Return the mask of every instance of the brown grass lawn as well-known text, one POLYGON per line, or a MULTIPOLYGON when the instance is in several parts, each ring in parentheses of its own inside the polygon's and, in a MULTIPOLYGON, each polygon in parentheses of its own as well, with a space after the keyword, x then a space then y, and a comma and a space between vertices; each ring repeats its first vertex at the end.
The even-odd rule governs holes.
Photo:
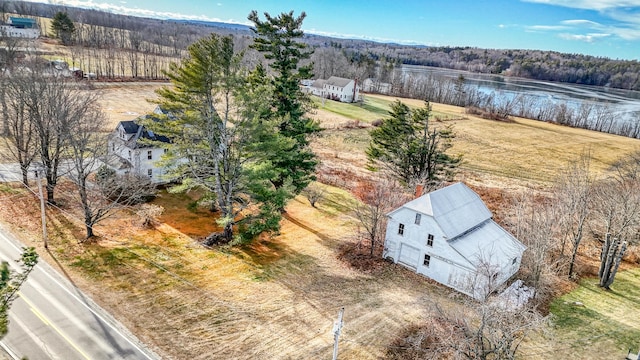
MULTIPOLYGON (((297 198, 289 204, 280 235, 244 248, 205 249, 171 226, 162 223, 157 230, 141 230, 133 217, 122 215, 95 228, 102 237, 95 244, 79 245, 69 237, 69 229, 78 234, 81 230, 53 211, 49 213, 49 226, 54 238, 50 243, 51 253, 44 252, 38 240, 37 205, 32 196, 22 189, 23 196, 16 197, 16 192, 3 188, 0 215, 5 219, 20 217, 35 220, 11 225, 31 245, 35 245, 46 260, 54 264, 143 340, 167 359, 283 359, 328 358, 332 351, 332 326, 340 307, 345 306, 344 325, 340 351, 342 359, 375 359, 383 357, 385 348, 406 325, 419 321, 425 312, 425 303, 450 296, 451 292, 386 262, 373 273, 361 273, 339 260, 337 254, 344 243, 352 242, 353 221, 341 208, 351 195, 333 187, 317 208, 311 208, 304 198, 297 198)), ((168 209, 175 208, 177 217, 193 236, 205 235, 209 230, 188 219, 183 209, 193 200, 187 196, 172 201, 160 200, 168 209)))
MULTIPOLYGON (((400 267, 379 260, 370 272, 361 272, 340 259, 346 245, 355 245, 353 234, 356 226, 348 211, 353 199, 347 191, 362 177, 373 176, 363 169, 366 162, 363 151, 367 144, 367 129, 344 127, 351 119, 319 109, 314 115, 328 130, 319 133, 311 145, 321 159, 319 178, 339 187, 327 187, 327 193, 315 209, 302 197, 296 197, 287 207, 280 234, 246 247, 205 249, 195 241, 215 228, 213 215, 206 210, 192 206, 196 195, 172 196, 163 194, 155 201, 167 209, 157 229, 141 229, 135 215, 122 213, 101 223, 95 229, 100 238, 93 244, 77 244, 83 230, 76 217, 69 218, 51 209, 48 214, 51 252, 44 251, 39 240, 38 204, 33 195, 17 187, 0 186, 0 216, 27 244, 35 245, 43 258, 55 266, 166 359, 313 359, 331 357, 333 342, 332 327, 340 307, 345 307, 344 326, 340 344, 340 359, 384 359, 385 349, 408 326, 419 323, 434 302, 450 305, 458 295, 400 267)), ((547 186, 554 173, 568 160, 576 158, 583 149, 591 149, 594 156, 593 167, 601 172, 617 158, 638 149, 638 140, 624 138, 519 119, 514 123, 502 123, 465 116, 461 109, 434 104, 434 110, 452 114, 450 122, 458 134, 453 150, 464 155, 465 163, 459 179, 493 191, 487 191, 498 209, 503 195, 515 188, 547 186)), ((118 84, 99 87, 110 122, 129 119, 153 109, 144 99, 153 97, 157 84, 118 84)))
POLYGON ((100 98, 99 102, 107 118, 107 122, 106 127, 113 130, 119 121, 129 120, 133 120, 138 117, 153 111, 156 105, 146 100, 158 99, 154 91, 169 84, 161 83, 123 83, 115 82, 113 83, 94 83, 95 90, 91 90, 99 93, 100 98))

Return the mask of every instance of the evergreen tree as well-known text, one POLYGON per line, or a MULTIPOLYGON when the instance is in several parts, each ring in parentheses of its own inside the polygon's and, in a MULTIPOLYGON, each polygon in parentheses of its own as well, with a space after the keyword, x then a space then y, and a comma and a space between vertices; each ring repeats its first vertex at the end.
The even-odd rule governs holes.
POLYGON ((144 123, 147 128, 172 140, 171 144, 159 144, 167 147, 167 153, 163 162, 169 167, 169 177, 182 179, 182 184, 176 187, 176 191, 197 188, 204 189, 215 201, 220 214, 218 223, 223 230, 208 237, 207 244, 228 243, 234 238, 234 226, 240 225, 243 231, 252 230, 245 238, 250 239, 263 231, 278 229, 280 217, 279 211, 274 215, 272 209, 278 207, 286 187, 277 192, 270 180, 279 173, 270 160, 277 149, 291 147, 293 142, 281 137, 275 129, 278 123, 264 117, 269 108, 267 86, 250 86, 240 64, 242 55, 234 52, 232 37, 209 36, 188 47, 189 56, 179 64, 174 63, 166 73, 174 86, 157 91, 161 99, 157 102, 167 115, 147 119, 144 123))
POLYGON ((51 27, 55 37, 60 39, 65 46, 71 43, 72 37, 75 31, 75 27, 73 22, 66 12, 57 12, 54 16, 51 23, 51 27))
POLYGON ((369 160, 369 168, 374 171, 382 169, 387 171, 406 185, 422 184, 428 186, 432 186, 445 177, 451 175, 451 171, 457 166, 462 158, 451 156, 445 153, 451 146, 451 139, 455 136, 449 127, 437 129, 431 128, 430 119, 431 105, 427 102, 425 107, 413 110, 399 100, 391 105, 390 117, 383 120, 380 126, 370 132, 371 142, 366 152, 369 160))
POLYGON ((281 170, 277 178, 273 180, 274 187, 280 188, 288 184, 292 184, 294 193, 298 194, 315 178, 314 173, 317 162, 315 154, 309 148, 308 135, 319 130, 318 124, 306 116, 312 105, 309 97, 300 90, 299 84, 300 80, 312 78, 312 64, 302 66, 300 62, 310 57, 312 52, 307 49, 307 45, 296 41, 304 35, 301 26, 306 15, 303 11, 300 16, 294 18, 293 11, 273 17, 265 13, 266 21, 261 21, 256 11, 252 11, 247 18, 255 24, 254 31, 257 35, 252 46, 256 50, 263 53, 275 75, 270 81, 273 87, 273 92, 271 103, 273 110, 271 117, 279 120, 278 131, 284 136, 295 140, 294 146, 277 153, 278 157, 271 160, 273 164, 281 170))

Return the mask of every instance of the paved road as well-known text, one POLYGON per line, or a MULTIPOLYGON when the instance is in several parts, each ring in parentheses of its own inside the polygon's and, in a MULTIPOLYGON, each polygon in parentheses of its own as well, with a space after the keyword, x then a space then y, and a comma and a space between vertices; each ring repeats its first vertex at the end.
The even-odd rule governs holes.
MULTIPOLYGON (((126 334, 126 330, 78 289, 41 260, 20 290, 20 297, 15 300, 10 310, 9 321, 9 333, 0 343, 16 360, 26 356, 30 360, 48 360, 52 359, 69 360, 132 359, 158 359, 154 355, 130 335, 126 334)), ((14 260, 19 258, 21 246, 18 241, 0 226, 0 259, 15 265, 14 260)))

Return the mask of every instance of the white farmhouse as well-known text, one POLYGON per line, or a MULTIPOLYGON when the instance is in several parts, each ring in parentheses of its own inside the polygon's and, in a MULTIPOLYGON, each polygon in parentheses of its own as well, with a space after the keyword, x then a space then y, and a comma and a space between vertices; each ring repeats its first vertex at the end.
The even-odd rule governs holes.
POLYGON ((324 97, 337 101, 350 103, 358 100, 360 87, 355 80, 331 76, 323 85, 324 97))
POLYGON ((457 183, 414 199, 388 214, 388 220, 383 257, 405 266, 440 283, 477 299, 483 299, 517 272, 520 266, 522 255, 526 248, 523 244, 492 220, 492 214, 476 193, 462 183, 457 183))
POLYGON ((333 76, 326 80, 322 79, 318 79, 310 83, 302 83, 304 90, 307 92, 322 98, 330 99, 342 102, 355 102, 359 100, 360 85, 354 80, 333 76))
POLYGON ((135 119, 131 121, 121 121, 110 135, 108 143, 108 158, 107 165, 113 169, 118 175, 133 174, 141 176, 147 176, 152 183, 158 184, 167 182, 165 176, 165 169, 157 163, 165 152, 164 148, 146 143, 142 141, 144 139, 169 143, 169 139, 163 136, 158 135, 138 124, 135 119))

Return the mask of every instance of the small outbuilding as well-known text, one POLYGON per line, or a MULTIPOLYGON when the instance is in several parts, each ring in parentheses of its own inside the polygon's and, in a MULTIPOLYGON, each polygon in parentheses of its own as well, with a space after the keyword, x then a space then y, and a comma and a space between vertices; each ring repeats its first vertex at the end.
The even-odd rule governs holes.
POLYGON ((477 194, 463 183, 457 183, 416 198, 387 214, 388 218, 383 257, 456 290, 480 300, 496 290, 518 271, 526 247, 492 219, 492 214, 477 194))

